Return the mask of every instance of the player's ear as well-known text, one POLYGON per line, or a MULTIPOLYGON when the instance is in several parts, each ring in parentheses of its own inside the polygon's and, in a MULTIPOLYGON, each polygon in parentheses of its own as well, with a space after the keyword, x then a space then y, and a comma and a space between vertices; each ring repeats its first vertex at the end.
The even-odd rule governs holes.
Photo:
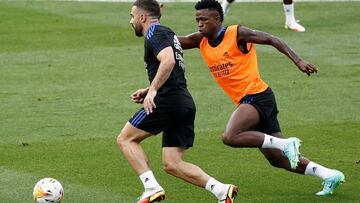
POLYGON ((215 17, 216 22, 219 26, 220 25, 222 24, 220 16, 219 15, 215 17))
POLYGON ((163 12, 164 6, 164 4, 162 3, 159 4, 160 10, 159 21, 161 17, 163 12))
POLYGON ((141 14, 140 17, 140 21, 141 23, 145 23, 147 19, 147 15, 145 14, 141 14))

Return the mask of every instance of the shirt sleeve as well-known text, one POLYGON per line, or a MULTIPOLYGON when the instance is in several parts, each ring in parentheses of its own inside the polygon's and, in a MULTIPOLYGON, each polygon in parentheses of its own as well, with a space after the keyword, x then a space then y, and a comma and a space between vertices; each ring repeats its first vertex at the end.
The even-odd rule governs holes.
POLYGON ((164 49, 170 46, 172 46, 171 42, 165 32, 165 31, 160 30, 155 28, 153 31, 153 32, 148 33, 148 40, 149 44, 151 47, 155 56, 156 56, 164 49))

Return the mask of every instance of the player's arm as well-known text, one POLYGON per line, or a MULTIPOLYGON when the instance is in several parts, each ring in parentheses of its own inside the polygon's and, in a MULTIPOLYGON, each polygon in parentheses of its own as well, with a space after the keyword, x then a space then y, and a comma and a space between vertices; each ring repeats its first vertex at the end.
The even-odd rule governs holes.
POLYGON ((168 46, 160 51, 157 55, 157 59, 160 61, 160 64, 156 74, 153 80, 150 85, 146 96, 143 102, 145 112, 148 114, 153 112, 153 108, 157 108, 154 102, 154 99, 156 95, 158 90, 165 82, 169 77, 174 67, 175 63, 174 52, 171 46, 168 46))
POLYGON ((133 102, 136 103, 142 104, 146 95, 148 91, 149 87, 141 89, 139 89, 131 94, 130 97, 133 102))
POLYGON ((280 52, 287 56, 299 69, 301 71, 309 75, 317 72, 317 68, 312 64, 302 59, 289 47, 288 47, 286 43, 280 39, 268 33, 250 29, 246 27, 238 25, 238 42, 239 44, 246 43, 250 43, 261 44, 270 45, 274 47, 280 52))
MULTIPOLYGON (((202 39, 202 35, 198 32, 197 32, 190 34, 186 36, 181 36, 177 38, 179 39, 182 49, 187 49, 198 48, 201 40, 202 39)), ((162 14, 164 10, 164 4, 162 3, 159 4, 160 8, 160 14, 159 19, 160 19, 162 14)))
POLYGON ((198 32, 197 32, 190 34, 186 36, 182 36, 178 37, 180 43, 182 48, 185 49, 199 48, 200 43, 203 36, 198 32))

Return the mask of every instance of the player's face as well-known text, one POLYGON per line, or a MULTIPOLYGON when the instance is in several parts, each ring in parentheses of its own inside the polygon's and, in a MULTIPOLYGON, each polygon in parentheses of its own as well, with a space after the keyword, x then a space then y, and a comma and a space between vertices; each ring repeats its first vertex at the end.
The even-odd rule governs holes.
POLYGON ((201 34, 210 39, 215 39, 216 37, 217 31, 219 26, 221 26, 221 22, 220 17, 217 11, 206 9, 201 9, 196 11, 196 20, 198 25, 199 31, 201 34))
POLYGON ((143 36, 143 32, 142 34, 143 29, 142 24, 140 22, 141 17, 141 13, 139 11, 136 6, 133 6, 131 10, 130 17, 131 15, 130 23, 133 28, 137 37, 138 35, 139 37, 143 36))

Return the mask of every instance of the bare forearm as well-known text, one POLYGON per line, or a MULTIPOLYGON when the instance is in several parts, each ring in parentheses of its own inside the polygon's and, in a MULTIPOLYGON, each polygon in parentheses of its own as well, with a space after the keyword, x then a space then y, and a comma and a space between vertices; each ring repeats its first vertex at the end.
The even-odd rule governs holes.
POLYGON ((295 65, 299 68, 299 70, 305 73, 309 76, 314 73, 317 73, 317 69, 316 66, 308 62, 301 59, 292 49, 287 46, 284 42, 277 38, 273 38, 272 41, 271 45, 278 49, 279 51, 280 52, 287 56, 288 58, 292 60, 295 65))
POLYGON ((199 45, 202 38, 202 35, 198 32, 194 33, 193 33, 186 36, 182 36, 178 37, 180 43, 182 48, 185 49, 199 48, 199 45))
POLYGON ((290 59, 296 64, 300 61, 300 57, 289 47, 282 41, 279 39, 274 37, 273 39, 272 37, 272 46, 276 48, 277 50, 285 55, 290 59))

